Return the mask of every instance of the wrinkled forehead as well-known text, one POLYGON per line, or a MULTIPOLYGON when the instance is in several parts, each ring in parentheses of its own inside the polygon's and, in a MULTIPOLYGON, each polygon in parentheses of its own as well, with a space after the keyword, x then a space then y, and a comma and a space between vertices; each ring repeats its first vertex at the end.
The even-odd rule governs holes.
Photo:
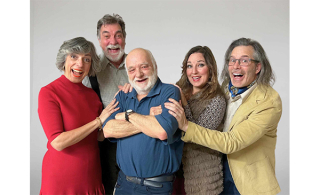
POLYGON ((230 56, 231 57, 239 58, 240 57, 251 57, 249 58, 253 57, 254 52, 254 48, 251 46, 238 46, 234 48, 231 53, 230 56))
POLYGON ((130 52, 127 57, 126 60, 126 65, 127 67, 132 66, 140 65, 144 64, 148 64, 151 65, 152 63, 150 57, 146 51, 142 50, 135 50, 131 52, 130 52))

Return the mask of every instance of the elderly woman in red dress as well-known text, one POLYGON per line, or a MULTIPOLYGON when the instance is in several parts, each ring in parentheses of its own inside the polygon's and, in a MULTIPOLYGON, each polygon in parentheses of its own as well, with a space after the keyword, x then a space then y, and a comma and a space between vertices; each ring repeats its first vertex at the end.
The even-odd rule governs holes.
POLYGON ((38 101, 38 112, 41 123, 48 140, 47 147, 48 149, 43 159, 42 170, 42 181, 40 194, 104 194, 104 189, 101 178, 101 169, 99 155, 98 140, 104 140, 102 131, 98 131, 103 121, 119 108, 116 108, 117 104, 114 100, 102 111, 102 105, 96 93, 91 89, 86 87, 82 84, 82 80, 88 75, 94 75, 99 68, 99 59, 97 55, 93 44, 82 37, 78 37, 64 42, 60 48, 57 57, 56 64, 59 70, 65 71, 63 75, 40 90, 38 101))

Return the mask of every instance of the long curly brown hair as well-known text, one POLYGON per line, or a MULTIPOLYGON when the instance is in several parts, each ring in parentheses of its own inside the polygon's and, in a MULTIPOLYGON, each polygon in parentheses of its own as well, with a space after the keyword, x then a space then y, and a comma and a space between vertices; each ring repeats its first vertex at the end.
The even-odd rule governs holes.
POLYGON ((187 100, 189 100, 194 94, 192 94, 193 90, 193 86, 189 81, 186 73, 187 67, 187 62, 189 58, 190 55, 194 53, 201 53, 205 59, 207 65, 209 69, 209 78, 207 84, 196 94, 200 95, 196 97, 203 100, 211 99, 217 95, 223 95, 223 92, 218 81, 218 77, 216 61, 212 52, 207 46, 196 46, 192 48, 191 48, 186 55, 182 64, 182 75, 180 79, 176 84, 181 88, 187 100))

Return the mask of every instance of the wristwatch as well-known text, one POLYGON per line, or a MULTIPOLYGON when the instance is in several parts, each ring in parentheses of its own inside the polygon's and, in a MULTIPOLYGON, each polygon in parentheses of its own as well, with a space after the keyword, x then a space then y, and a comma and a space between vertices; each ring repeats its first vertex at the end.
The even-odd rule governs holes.
POLYGON ((126 110, 125 115, 125 117, 126 121, 130 122, 129 119, 129 115, 133 114, 135 112, 133 110, 129 109, 130 110, 126 110))

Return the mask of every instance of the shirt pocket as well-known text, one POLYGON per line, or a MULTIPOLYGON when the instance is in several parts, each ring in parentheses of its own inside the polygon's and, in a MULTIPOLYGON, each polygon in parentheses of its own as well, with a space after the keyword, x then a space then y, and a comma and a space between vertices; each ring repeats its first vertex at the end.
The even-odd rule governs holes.
POLYGON ((256 162, 250 165, 246 165, 246 169, 250 179, 250 183, 252 184, 252 188, 257 192, 263 193, 265 192, 269 192, 279 187, 279 185, 275 176, 275 173, 268 157, 267 157, 262 160, 256 162))

